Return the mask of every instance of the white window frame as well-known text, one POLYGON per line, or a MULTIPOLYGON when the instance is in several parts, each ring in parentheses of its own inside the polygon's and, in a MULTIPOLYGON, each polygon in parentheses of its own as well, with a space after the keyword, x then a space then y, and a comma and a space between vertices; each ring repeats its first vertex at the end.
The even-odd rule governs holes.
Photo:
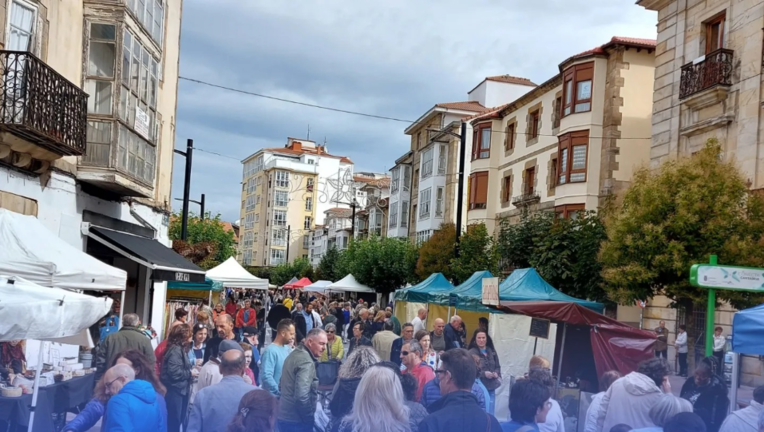
POLYGON ((410 191, 411 175, 411 167, 407 165, 406 165, 402 168, 404 168, 402 179, 403 185, 403 191, 407 192, 410 191))
POLYGON ((310 216, 305 216, 304 221, 304 229, 306 230, 310 230, 312 225, 312 217, 310 216))
POLYGON ((283 210, 274 210, 273 213, 273 226, 287 227, 287 211, 283 210), (283 213, 283 218, 277 218, 277 215, 282 215, 283 213))
POLYGON ((419 220, 428 219, 430 216, 432 194, 431 196, 432 188, 427 188, 420 191, 419 202, 419 220))
POLYGON ((390 204, 389 215, 389 228, 392 229, 397 228, 398 224, 398 202, 395 202, 390 204))
POLYGON ((433 172, 433 167, 434 149, 435 148, 431 147, 422 154, 421 167, 420 177, 423 179, 429 178, 433 172))
POLYGON ((282 247, 287 245, 287 233, 285 229, 275 229, 275 227, 272 231, 272 246, 282 246, 282 247))
POLYGON ((446 173, 447 163, 447 149, 446 145, 439 145, 438 164, 438 175, 442 175, 446 173))
POLYGON ((313 209, 313 198, 311 197, 306 197, 305 204, 305 211, 312 211, 313 209))
POLYGON ((37 34, 38 27, 39 11, 36 4, 23 0, 9 0, 7 4, 7 10, 5 39, 6 49, 8 49, 8 43, 10 39, 11 21, 12 8, 14 3, 17 3, 21 6, 27 8, 32 9, 34 13, 31 31, 29 52, 39 56, 40 49, 38 43, 41 39, 37 34))
POLYGON ((409 208, 410 202, 408 201, 402 201, 401 208, 400 228, 407 228, 408 226, 409 220, 408 222, 409 216, 409 208))
POLYGON ((392 170, 391 181, 391 188, 390 193, 395 195, 398 191, 400 186, 400 167, 397 167, 392 170))
POLYGON ((288 188, 289 186, 289 173, 288 171, 284 171, 278 170, 280 171, 276 171, 274 185, 278 188, 288 188))
POLYGON ((287 207, 289 202, 289 192, 287 191, 280 191, 276 190, 278 191, 274 191, 274 207, 287 207), (280 199, 283 198, 285 199, 280 199))
POLYGON ((285 250, 283 249, 277 249, 271 248, 271 255, 270 259, 271 265, 275 265, 280 264, 285 262, 285 250))
POLYGON ((437 187, 436 192, 436 197, 435 216, 438 217, 442 217, 443 215, 444 192, 444 187, 437 187))

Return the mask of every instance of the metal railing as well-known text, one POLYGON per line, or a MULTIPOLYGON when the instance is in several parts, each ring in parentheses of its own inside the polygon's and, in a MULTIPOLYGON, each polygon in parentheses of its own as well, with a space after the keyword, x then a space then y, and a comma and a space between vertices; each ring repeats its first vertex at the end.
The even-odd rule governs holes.
POLYGON ((680 100, 702 91, 718 85, 729 86, 732 84, 733 57, 734 51, 727 49, 719 49, 704 56, 702 60, 686 64, 681 68, 680 91, 680 100))
POLYGON ((88 95, 80 88, 65 78, 44 62, 29 52, 15 51, 0 51, 0 69, 2 76, 2 95, 0 95, 0 128, 58 154, 65 155, 83 155, 86 150, 87 111, 88 95))

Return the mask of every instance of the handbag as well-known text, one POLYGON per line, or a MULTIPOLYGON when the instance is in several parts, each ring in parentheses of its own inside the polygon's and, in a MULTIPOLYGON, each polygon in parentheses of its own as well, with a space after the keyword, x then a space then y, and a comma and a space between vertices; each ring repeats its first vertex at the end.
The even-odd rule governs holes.
POLYGON ((319 386, 324 386, 333 385, 337 380, 340 366, 340 362, 336 360, 331 360, 324 362, 318 362, 316 365, 316 374, 319 382, 319 386))

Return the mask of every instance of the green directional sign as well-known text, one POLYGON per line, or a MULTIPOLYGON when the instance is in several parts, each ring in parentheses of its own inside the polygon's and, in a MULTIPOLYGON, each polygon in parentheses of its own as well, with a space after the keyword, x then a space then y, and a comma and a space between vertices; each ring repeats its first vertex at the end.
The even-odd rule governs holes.
POLYGON ((690 283, 694 286, 705 288, 710 288, 730 290, 751 291, 755 291, 759 292, 764 291, 764 269, 758 268, 731 266, 724 266, 705 264, 696 264, 691 267, 690 276, 690 283))

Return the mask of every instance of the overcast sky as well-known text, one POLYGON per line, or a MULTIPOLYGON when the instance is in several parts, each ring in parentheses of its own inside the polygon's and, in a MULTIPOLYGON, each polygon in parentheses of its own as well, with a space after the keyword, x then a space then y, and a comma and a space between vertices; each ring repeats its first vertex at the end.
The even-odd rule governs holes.
MULTIPOLYGON (((486 76, 505 74, 526 77, 539 84, 554 75, 561 60, 607 42, 613 36, 655 38, 657 14, 634 5, 635 0, 428 0, 387 0, 375 2, 347 0, 184 0, 180 75, 187 77, 252 92, 314 104, 414 121, 436 103, 466 100, 468 92, 486 76)), ((239 161, 263 147, 283 146, 288 136, 304 138, 310 125, 310 138, 326 144, 331 153, 351 157, 357 171, 386 171, 409 147, 409 137, 403 134, 406 123, 356 116, 295 105, 204 86, 180 80, 175 147, 185 149, 186 138, 193 138, 198 149, 219 153, 226 158, 196 150, 193 161, 192 200, 205 193, 208 211, 221 214, 224 220, 233 221, 239 218, 242 167, 239 161)), ((182 197, 185 160, 176 155, 173 176, 173 199, 182 197)), ((173 201, 173 208, 179 212, 182 203, 173 201)), ((199 212, 193 203, 190 210, 199 212)))

